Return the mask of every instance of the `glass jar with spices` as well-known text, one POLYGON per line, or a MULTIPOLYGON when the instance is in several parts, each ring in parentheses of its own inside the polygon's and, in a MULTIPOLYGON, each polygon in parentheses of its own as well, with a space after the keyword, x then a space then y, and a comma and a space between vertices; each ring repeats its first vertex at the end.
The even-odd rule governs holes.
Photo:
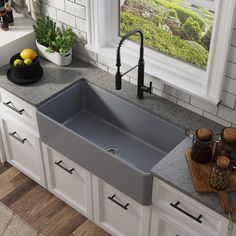
POLYGON ((219 156, 227 156, 230 160, 232 163, 236 163, 236 128, 230 127, 225 127, 221 132, 220 138, 219 139, 216 144, 215 153, 214 157, 215 157, 216 160, 219 156))
POLYGON ((192 138, 192 149, 191 156, 192 160, 198 163, 204 164, 209 162, 212 158, 213 148, 214 143, 213 136, 213 132, 211 129, 207 128, 200 128, 195 131, 191 130, 186 131, 187 136, 193 137, 192 138))
POLYGON ((230 172, 231 174, 230 167, 230 160, 228 157, 224 156, 219 156, 213 166, 209 181, 210 185, 215 189, 219 190, 223 190, 228 188, 230 184, 230 172))

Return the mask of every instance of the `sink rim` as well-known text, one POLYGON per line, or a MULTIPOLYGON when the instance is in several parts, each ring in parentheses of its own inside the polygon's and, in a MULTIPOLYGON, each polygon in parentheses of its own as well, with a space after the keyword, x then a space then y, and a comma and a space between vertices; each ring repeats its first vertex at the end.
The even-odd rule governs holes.
MULTIPOLYGON (((141 112, 156 118, 156 117, 160 119, 165 123, 169 125, 174 128, 178 129, 184 133, 184 129, 164 119, 157 114, 135 104, 134 104, 126 99, 112 92, 98 86, 90 82, 84 78, 82 78, 72 85, 67 87, 63 91, 59 92, 39 106, 36 111, 37 112, 44 117, 52 122, 56 122, 59 127, 63 128, 74 135, 82 139, 95 147, 100 151, 107 154, 111 157, 119 161, 142 174, 143 175, 147 176, 152 175, 151 170, 154 166, 168 154, 172 149, 165 154, 159 161, 157 158, 157 162, 147 171, 142 170, 123 158, 116 157, 107 151, 102 147, 91 141, 89 139, 78 133, 72 129, 68 128, 65 124, 65 122, 60 122, 55 119, 54 119, 40 111, 40 109, 48 103, 60 96, 62 96, 66 93, 71 89, 78 86, 82 83, 86 83, 87 84, 93 89, 93 87, 111 96, 112 96, 122 102, 124 102, 141 112)), ((143 140, 139 137, 136 138, 140 139, 144 142, 152 146, 153 148, 157 149, 159 148, 145 140, 143 140)), ((175 145, 177 146, 184 138, 184 137, 175 145)))
MULTIPOLYGON (((39 114, 46 118, 52 121, 52 122, 56 122, 60 127, 66 129, 66 130, 74 135, 79 137, 90 144, 97 148, 104 153, 109 155, 111 157, 121 162, 126 165, 127 165, 136 171, 137 171, 143 175, 147 176, 152 175, 151 171, 151 167, 149 172, 145 172, 136 167, 130 163, 121 158, 117 157, 116 157, 98 145, 94 143, 88 139, 81 135, 71 129, 70 129, 59 122, 46 115, 41 112, 37 110, 36 112, 41 113, 39 114)), ((158 163, 157 161, 156 165, 158 163)), ((152 167, 153 168, 155 165, 152 167)))

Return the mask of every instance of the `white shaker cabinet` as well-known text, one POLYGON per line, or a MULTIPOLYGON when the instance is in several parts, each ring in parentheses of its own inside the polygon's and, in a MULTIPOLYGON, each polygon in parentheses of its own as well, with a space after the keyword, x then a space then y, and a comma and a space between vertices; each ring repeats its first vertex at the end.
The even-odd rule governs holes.
POLYGON ((36 120, 36 108, 12 94, 5 90, 0 87, 0 128, 1 138, 0 136, 1 161, 7 161, 11 164, 34 180, 38 183, 44 187, 46 187, 45 175, 44 166, 42 155, 41 141, 39 136, 37 123, 36 120), (4 153, 2 153, 4 149, 4 153))
POLYGON ((153 203, 152 217, 151 232, 151 236, 219 236, 226 236, 229 234, 228 227, 228 220, 205 206, 172 187, 156 178, 154 178, 153 189, 153 195, 152 199, 153 203))
POLYGON ((94 211, 94 219, 96 224, 97 224, 109 232, 114 236, 149 236, 151 211, 151 206, 144 206, 134 200, 110 185, 93 175, 93 189, 94 211))
POLYGON ((51 192, 71 206, 90 219, 94 218, 93 217, 92 206, 92 175, 86 170, 56 151, 43 143, 43 148, 45 164, 48 188, 51 192))
POLYGON ((46 186, 44 174, 44 168, 42 160, 41 143, 39 136, 37 136, 28 129, 25 129, 17 123, 12 120, 3 118, 1 124, 1 130, 3 134, 3 143, 7 161, 18 169, 43 186, 46 186))
POLYGON ((1 124, 2 122, 1 117, 0 117, 0 162, 5 162, 6 160, 4 147, 3 142, 2 136, 3 130, 1 128, 2 127, 4 126, 1 124))

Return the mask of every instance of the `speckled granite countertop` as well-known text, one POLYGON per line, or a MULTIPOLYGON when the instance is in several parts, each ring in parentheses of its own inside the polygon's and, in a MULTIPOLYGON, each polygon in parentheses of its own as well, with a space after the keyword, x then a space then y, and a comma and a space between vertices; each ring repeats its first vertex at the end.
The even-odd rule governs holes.
MULTIPOLYGON (((56 94, 77 82, 82 78, 85 78, 89 82, 120 97, 133 104, 138 106, 167 120, 184 129, 189 128, 196 129, 200 127, 208 127, 216 131, 220 131, 222 126, 184 108, 158 96, 154 95, 145 94, 145 99, 139 101, 136 97, 136 86, 125 81, 122 82, 122 90, 119 91, 115 90, 115 83, 114 76, 77 59, 73 59, 73 63, 68 67, 60 67, 42 59, 40 61, 44 71, 42 78, 36 83, 26 86, 15 85, 6 78, 6 73, 8 66, 0 68, 0 87, 5 89, 34 106, 37 107, 49 99, 56 94)), ((190 140, 186 139, 164 158, 152 169, 152 173, 159 178, 193 198, 219 213, 226 216, 221 208, 216 194, 200 194, 195 191, 191 177, 184 154, 185 147, 191 145, 190 140)), ((233 204, 236 208, 236 193, 232 193, 230 198, 233 200, 233 204)), ((233 218, 236 223, 236 213, 234 213, 233 218)))
MULTIPOLYGON (((220 204, 218 197, 216 193, 204 193, 204 194, 196 192, 192 179, 188 164, 186 160, 185 153, 186 147, 191 147, 191 138, 186 138, 176 147, 159 162, 157 163, 155 167, 151 170, 153 174, 161 180, 165 182, 184 193, 194 199, 200 202, 204 205, 226 217, 229 217, 224 212, 220 204)), ((230 198, 233 206, 236 207, 236 192, 232 192, 234 193, 230 193, 230 198)), ((236 223, 236 213, 235 210, 232 216, 235 223, 236 223)))

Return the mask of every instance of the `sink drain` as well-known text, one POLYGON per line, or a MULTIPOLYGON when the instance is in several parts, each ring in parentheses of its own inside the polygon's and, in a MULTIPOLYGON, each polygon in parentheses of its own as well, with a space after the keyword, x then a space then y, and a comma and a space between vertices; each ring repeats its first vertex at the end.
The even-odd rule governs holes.
POLYGON ((117 147, 111 146, 109 146, 105 148, 106 151, 110 153, 116 157, 118 156, 119 152, 119 148, 117 147))

